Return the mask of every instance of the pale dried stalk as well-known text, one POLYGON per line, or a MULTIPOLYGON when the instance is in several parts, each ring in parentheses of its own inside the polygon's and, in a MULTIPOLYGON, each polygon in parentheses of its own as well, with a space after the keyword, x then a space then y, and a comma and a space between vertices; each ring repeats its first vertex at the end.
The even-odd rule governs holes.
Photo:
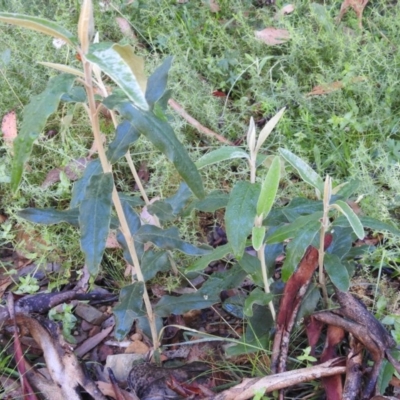
MULTIPOLYGON (((85 60, 84 54, 81 55, 85 76, 85 83, 89 106, 90 115, 89 115, 92 127, 94 138, 98 151, 99 157, 102 167, 104 173, 112 173, 112 167, 107 158, 101 138, 99 122, 94 95, 91 64, 85 60)), ((112 198, 121 226, 121 231, 124 235, 133 264, 137 279, 145 285, 145 281, 141 269, 139 260, 134 246, 134 242, 123 210, 121 202, 114 184, 112 198)), ((155 321, 155 317, 153 312, 149 296, 145 288, 143 295, 143 298, 150 327, 154 348, 157 349, 159 345, 155 321)))
POLYGON ((172 99, 168 99, 168 104, 182 117, 190 124, 198 130, 199 132, 216 139, 223 143, 230 145, 235 145, 224 137, 204 126, 198 121, 187 113, 179 103, 172 99))

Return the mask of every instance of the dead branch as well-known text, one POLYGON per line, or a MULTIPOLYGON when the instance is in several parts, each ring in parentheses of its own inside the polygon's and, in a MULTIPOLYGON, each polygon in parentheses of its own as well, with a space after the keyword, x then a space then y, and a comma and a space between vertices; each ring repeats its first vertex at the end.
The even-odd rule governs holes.
POLYGON ((266 392, 270 392, 290 387, 291 386, 321 378, 346 373, 346 367, 337 365, 344 360, 341 358, 336 358, 319 365, 281 373, 261 378, 246 379, 241 383, 213 397, 213 400, 246 400, 252 398, 255 394, 256 391, 263 390, 266 392))
POLYGON ((234 144, 227 139, 221 135, 216 133, 208 128, 204 126, 198 121, 187 113, 180 104, 171 98, 168 100, 168 104, 182 117, 191 125, 196 128, 199 132, 216 139, 223 143, 233 146, 234 144))

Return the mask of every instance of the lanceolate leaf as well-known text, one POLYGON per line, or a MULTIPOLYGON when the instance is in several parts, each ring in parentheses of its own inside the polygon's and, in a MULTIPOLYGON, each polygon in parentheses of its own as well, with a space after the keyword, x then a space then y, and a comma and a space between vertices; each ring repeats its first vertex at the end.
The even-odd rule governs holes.
POLYGON ((244 181, 240 182, 237 182, 231 192, 225 215, 225 221, 227 237, 236 258, 240 259, 243 254, 247 237, 251 234, 256 214, 256 206, 260 191, 259 185, 244 181))
POLYGON ((244 314, 249 317, 253 317, 253 305, 256 304, 263 306, 263 305, 267 305, 273 298, 273 294, 271 293, 266 293, 259 288, 255 288, 250 294, 245 301, 244 314))
POLYGON ((280 160, 279 156, 276 156, 273 161, 264 181, 262 184, 261 190, 257 205, 257 215, 265 217, 269 214, 275 199, 279 185, 280 177, 280 160))
POLYGON ((122 46, 118 44, 108 43, 97 43, 90 46, 89 52, 86 56, 87 60, 96 65, 112 79, 124 92, 133 103, 138 107, 144 110, 148 110, 149 106, 145 98, 144 92, 145 90, 144 63, 142 58, 135 55, 132 47, 128 45, 122 46))
POLYGON ((282 279, 285 283, 289 279, 300 262, 307 248, 312 242, 318 233, 320 229, 320 221, 314 221, 303 227, 286 247, 286 256, 284 264, 282 268, 282 279))
POLYGON ((80 77, 80 78, 84 78, 84 72, 75 68, 71 67, 67 65, 55 63, 47 62, 38 62, 38 64, 44 65, 44 66, 55 69, 62 72, 80 77))
POLYGON ((140 262, 143 275, 145 282, 151 279, 159 272, 167 272, 170 268, 170 264, 167 253, 164 251, 159 251, 148 250, 144 254, 140 262))
POLYGON ((196 209, 200 211, 207 212, 214 212, 219 209, 226 207, 228 203, 229 199, 229 194, 218 190, 216 190, 207 195, 204 199, 200 200, 196 200, 192 202, 189 207, 189 210, 196 209))
POLYGON ((341 200, 337 200, 334 204, 331 205, 331 207, 338 209, 341 213, 345 215, 349 222, 355 233, 359 239, 363 239, 365 235, 362 223, 361 222, 358 217, 350 207, 347 203, 341 200))
POLYGON ((350 281, 349 275, 347 270, 345 266, 341 262, 340 258, 335 254, 326 253, 324 256, 324 265, 325 269, 329 276, 332 282, 338 289, 342 291, 346 291, 349 289, 350 281))
POLYGON ((320 218, 322 218, 322 212, 315 212, 314 214, 299 217, 293 222, 287 225, 282 226, 276 229, 272 234, 267 236, 266 243, 271 244, 276 243, 280 243, 287 239, 295 237, 303 228, 316 221, 319 222, 320 218))
POLYGON ((290 163, 298 172, 300 176, 303 180, 311 185, 316 189, 322 194, 324 189, 324 183, 321 177, 305 162, 300 158, 288 150, 283 148, 279 149, 280 153, 286 161, 290 163))
POLYGON ((140 135, 138 131, 131 125, 129 121, 122 121, 117 127, 116 131, 116 135, 114 139, 110 144, 107 151, 107 157, 110 163, 113 164, 115 163, 126 154, 130 146, 138 139, 140 135))
POLYGON ((63 74, 50 79, 44 92, 36 96, 33 96, 29 104, 24 108, 23 115, 23 119, 18 136, 14 142, 14 150, 15 154, 13 160, 11 178, 12 190, 16 191, 21 180, 24 164, 28 159, 32 150, 33 144, 43 130, 45 126, 48 117, 56 111, 62 95, 70 90, 74 82, 75 76, 63 74))
POLYGON ((144 286, 143 282, 136 282, 136 283, 123 287, 120 292, 119 303, 113 310, 116 319, 115 336, 117 340, 122 340, 129 332, 135 319, 143 315, 143 300, 144 286))
POLYGON ((186 205, 188 201, 192 196, 192 193, 186 183, 182 182, 179 187, 177 192, 174 195, 169 198, 165 199, 165 202, 171 205, 173 214, 178 215, 183 209, 186 205))
POLYGON ((178 250, 186 254, 196 256, 204 255, 209 253, 209 250, 202 249, 195 246, 180 239, 176 228, 172 228, 165 230, 152 225, 144 225, 139 229, 135 235, 134 240, 139 243, 145 244, 146 242, 150 242, 156 245, 157 247, 170 250, 178 250))
POLYGON ((61 222, 65 222, 77 227, 79 226, 78 220, 79 214, 79 209, 75 208, 67 210, 56 210, 51 208, 43 209, 29 208, 21 210, 17 213, 18 216, 27 220, 34 223, 48 225, 56 224, 61 222))
POLYGON ((203 198, 205 194, 200 174, 192 161, 183 145, 180 143, 168 122, 162 121, 155 116, 152 112, 146 112, 140 111, 127 103, 116 106, 121 115, 131 123, 138 131, 149 139, 155 147, 163 153, 174 165, 178 172, 195 195, 199 198, 203 198))
POLYGON ((73 34, 63 27, 52 21, 45 19, 21 14, 11 13, 4 13, 0 13, 0 21, 40 32, 50 36, 62 39, 70 45, 75 47, 78 43, 77 38, 73 34))
POLYGON ((71 209, 79 206, 84 197, 86 188, 89 182, 93 175, 101 174, 102 168, 99 158, 90 162, 87 166, 84 172, 82 177, 77 181, 74 184, 72 192, 72 196, 70 204, 71 209))
POLYGON ((225 146, 210 152, 206 154, 196 161, 196 166, 200 169, 206 166, 214 164, 223 161, 231 159, 240 158, 244 158, 249 159, 248 153, 241 149, 235 146, 225 146))
POLYGON ((370 217, 361 217, 360 219, 363 225, 372 229, 376 231, 387 231, 393 234, 393 235, 400 236, 400 230, 391 224, 386 223, 370 217))
POLYGON ((145 96, 148 103, 151 107, 161 98, 167 89, 167 85, 168 73, 172 63, 173 57, 170 56, 166 58, 162 64, 158 67, 148 79, 148 81, 145 96))
POLYGON ((113 178, 111 173, 93 175, 86 189, 84 198, 81 203, 79 209, 79 222, 81 233, 81 247, 85 254, 85 261, 91 275, 97 275, 99 266, 102 259, 110 226, 112 202, 113 178))
POLYGON ((197 310, 207 308, 220 301, 219 297, 219 293, 212 296, 205 295, 200 292, 195 293, 184 294, 178 297, 174 296, 164 295, 157 304, 154 309, 154 313, 159 316, 163 317, 167 317, 173 314, 178 315, 183 314, 191 310, 197 310))
POLYGON ((216 247, 212 252, 204 256, 199 259, 193 264, 186 269, 186 272, 201 271, 205 269, 212 261, 214 261, 222 259, 227 255, 232 252, 232 250, 230 245, 229 243, 224 245, 216 247))
POLYGON ((263 226, 259 227, 255 227, 255 225, 252 230, 252 244, 255 250, 257 251, 262 247, 265 235, 266 229, 267 228, 263 226))

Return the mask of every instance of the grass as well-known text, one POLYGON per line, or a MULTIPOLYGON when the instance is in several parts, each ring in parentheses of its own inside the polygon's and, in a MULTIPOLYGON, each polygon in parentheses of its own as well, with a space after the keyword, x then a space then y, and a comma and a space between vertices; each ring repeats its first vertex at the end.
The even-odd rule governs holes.
MULTIPOLYGON (((96 26, 102 39, 135 45, 138 54, 146 57, 146 66, 150 73, 168 55, 175 55, 169 83, 173 96, 189 113, 203 124, 233 141, 244 137, 251 115, 257 120, 270 117, 286 105, 287 111, 270 140, 267 151, 273 154, 278 147, 286 147, 310 162, 323 177, 327 172, 338 182, 354 178, 360 182, 355 198, 362 195, 361 208, 368 215, 399 224, 400 204, 399 130, 400 90, 398 79, 400 56, 395 44, 399 42, 400 5, 381 0, 369 4, 364 13, 364 31, 358 31, 355 15, 349 12, 339 26, 334 23, 340 7, 340 0, 322 4, 299 0, 294 13, 277 20, 273 18, 277 9, 285 4, 278 0, 276 7, 256 8, 251 0, 219 0, 220 12, 212 13, 204 2, 178 3, 174 0, 137 0, 129 5, 117 0, 104 12, 96 1, 96 26), (269 26, 286 29, 290 32, 291 40, 280 46, 270 47, 254 38, 254 32, 269 26), (343 89, 321 96, 307 96, 313 87, 337 81, 343 82, 343 89), (122 35, 114 18, 122 16, 129 21, 137 38, 130 39, 122 35), (229 101, 212 95, 217 90, 230 94, 229 101)), ((83 265, 77 232, 65 225, 45 227, 25 223, 15 216, 16 211, 29 206, 65 208, 68 204, 72 182, 56 183, 46 190, 39 188, 48 172, 86 155, 92 143, 87 118, 82 110, 70 104, 64 104, 54 118, 50 118, 46 131, 53 129, 59 133, 54 138, 41 140, 36 144, 17 197, 11 194, 7 182, 11 153, 5 146, 0 147, 0 183, 0 211, 19 224, 29 235, 44 238, 50 247, 37 248, 37 256, 50 261, 61 261, 65 268, 60 274, 60 280, 68 278, 70 267, 83 265)), ((44 90, 48 77, 55 74, 35 62, 42 61, 76 63, 75 55, 66 48, 55 50, 51 40, 41 35, 0 24, 0 99, 1 116, 12 109, 19 115, 31 96, 44 90)), ((136 166, 150 159, 150 180, 145 187, 149 197, 172 195, 179 183, 179 177, 172 167, 143 139, 132 151, 136 166)), ((30 14, 55 20, 74 32, 78 16, 79 0, 61 2, 38 0, 27 2, 20 0, 0 0, 1 10, 30 14)), ((232 163, 205 168, 202 173, 207 189, 212 190, 231 186, 233 182, 249 174, 246 165, 239 160, 232 163)), ((172 112, 169 117, 178 136, 195 159, 210 149, 221 145, 202 136, 172 112)), ((284 201, 299 195, 314 196, 301 182, 297 183, 288 179, 283 186, 279 197, 284 201)), ((105 263, 114 265, 110 275, 121 283, 124 262, 111 250, 105 263)), ((115 174, 118 188, 129 191, 133 183, 126 178, 127 166, 122 162, 115 174)), ((389 241, 385 264, 398 266, 398 245, 389 241)), ((196 239, 196 222, 181 222, 184 235, 192 241, 196 239)), ((22 248, 25 244, 18 241, 16 232, 6 232, 6 225, 0 225, 0 240, 12 240, 22 248)), ((112 135, 108 122, 103 120, 103 131, 112 135)), ((376 266, 380 256, 376 255, 367 261, 376 266)))

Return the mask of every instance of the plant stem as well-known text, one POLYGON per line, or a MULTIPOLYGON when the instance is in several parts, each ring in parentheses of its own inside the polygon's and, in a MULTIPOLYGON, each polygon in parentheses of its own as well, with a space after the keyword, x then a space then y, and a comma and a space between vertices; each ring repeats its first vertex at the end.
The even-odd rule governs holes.
POLYGON ((326 307, 328 307, 329 301, 326 285, 324 267, 325 241, 325 235, 329 227, 329 215, 331 192, 332 183, 331 179, 328 174, 325 180, 323 198, 323 214, 321 222, 320 236, 319 251, 318 261, 319 267, 319 284, 321 288, 323 295, 324 302, 326 307))
MULTIPOLYGON (((97 147, 102 168, 104 173, 112 173, 112 165, 108 162, 103 144, 101 139, 100 128, 94 94, 92 78, 92 69, 90 64, 82 57, 83 66, 85 75, 85 82, 90 114, 89 115, 92 127, 95 143, 97 147)), ((133 264, 137 279, 145 285, 145 281, 141 269, 139 260, 134 246, 134 242, 126 219, 118 193, 114 185, 113 187, 112 198, 118 217, 121 226, 120 228, 126 241, 133 264)), ((143 299, 149 321, 154 348, 157 349, 159 346, 154 314, 152 308, 149 296, 147 291, 145 288, 143 295, 143 299)))
MULTIPOLYGON (((267 271, 267 267, 265 257, 265 243, 257 252, 258 259, 260 260, 261 265, 262 277, 263 275, 264 289, 265 293, 269 294, 270 293, 270 289, 268 281, 267 271)), ((269 303, 269 306, 273 320, 275 321, 276 319, 276 313, 272 299, 269 303)))

